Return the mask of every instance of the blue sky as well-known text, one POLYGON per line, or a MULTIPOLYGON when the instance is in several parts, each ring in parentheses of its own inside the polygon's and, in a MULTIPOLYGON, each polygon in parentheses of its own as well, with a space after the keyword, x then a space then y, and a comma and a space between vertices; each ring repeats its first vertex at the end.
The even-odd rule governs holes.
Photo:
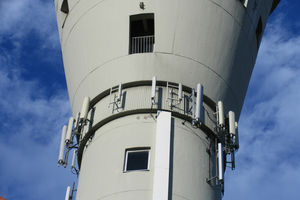
MULTIPOLYGON (((58 150, 60 141, 62 126, 67 123, 71 114, 60 50, 53 0, 0 0, 0 139, 0 196, 10 200, 17 200, 64 199, 66 187, 78 179, 71 173, 69 168, 57 167, 58 150)), ((292 0, 282 0, 279 6, 271 16, 264 35, 244 105, 239 123, 240 145, 239 151, 236 155, 236 170, 231 171, 228 167, 225 174, 225 193, 224 200, 266 200, 299 199, 298 191, 300 176, 300 155, 298 151, 300 146, 299 116, 300 110, 300 18, 299 12, 300 2, 292 0)))

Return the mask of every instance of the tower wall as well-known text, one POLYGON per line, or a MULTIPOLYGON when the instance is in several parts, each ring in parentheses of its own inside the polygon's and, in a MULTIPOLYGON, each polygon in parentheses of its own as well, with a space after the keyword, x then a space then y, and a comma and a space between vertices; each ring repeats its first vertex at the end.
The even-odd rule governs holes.
POLYGON ((91 100, 88 122, 80 135, 79 154, 80 177, 78 186, 77 199, 152 199, 153 193, 155 162, 157 109, 171 112, 172 118, 170 139, 169 198, 176 199, 221 199, 221 189, 216 182, 207 183, 205 179, 216 176, 216 155, 214 151, 218 138, 215 132, 216 118, 214 114, 216 102, 223 101, 225 112, 234 111, 238 120, 257 54, 262 34, 270 13, 277 1, 267 0, 250 0, 246 1, 230 0, 159 0, 144 1, 144 8, 140 8, 140 0, 125 1, 109 0, 55 0, 62 52, 70 100, 74 117, 80 111, 84 97, 89 96, 91 100), (143 21, 144 31, 149 29, 148 18, 154 21, 154 38, 153 53, 132 53, 132 28, 136 19, 143 21), (123 173, 125 149, 146 147, 150 149, 150 170, 127 173, 123 173), (187 100, 192 90, 200 82, 204 87, 204 117, 201 127, 194 127, 189 123, 191 116, 187 108, 192 104, 187 100), (174 106, 170 106, 170 101, 167 102, 166 82, 175 84, 182 83, 185 99, 174 106), (110 89, 119 85, 123 83, 122 100, 116 104, 107 105, 117 92, 110 95, 110 89), (151 78, 157 75, 157 104, 151 104, 151 78), (67 12, 61 12, 61 6, 67 2, 67 12))

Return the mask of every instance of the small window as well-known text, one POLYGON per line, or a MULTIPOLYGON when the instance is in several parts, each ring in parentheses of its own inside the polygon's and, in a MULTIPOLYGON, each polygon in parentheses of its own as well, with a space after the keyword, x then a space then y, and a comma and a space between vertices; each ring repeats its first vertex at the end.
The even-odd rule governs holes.
POLYGON ((149 170, 150 149, 150 148, 147 149, 127 149, 125 152, 124 173, 125 172, 139 170, 149 170))
POLYGON ((143 53, 150 53, 154 51, 154 45, 155 41, 154 32, 154 14, 152 13, 150 14, 144 14, 134 15, 130 16, 130 40, 129 44, 130 44, 129 52, 130 54, 143 53))

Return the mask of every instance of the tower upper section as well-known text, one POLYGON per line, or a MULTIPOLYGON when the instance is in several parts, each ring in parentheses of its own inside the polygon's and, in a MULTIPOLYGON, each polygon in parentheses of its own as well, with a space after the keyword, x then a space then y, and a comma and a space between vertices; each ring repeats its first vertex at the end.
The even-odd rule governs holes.
POLYGON ((205 88, 204 94, 215 102, 222 100, 225 106, 225 111, 234 110, 238 118, 241 110, 261 39, 268 17, 277 5, 279 0, 190 0, 186 1, 178 0, 146 0, 142 2, 138 0, 127 1, 107 0, 55 0, 60 38, 68 88, 73 114, 79 111, 84 97, 88 95, 92 99, 104 91, 121 83, 137 83, 151 80, 152 76, 157 76, 159 80, 180 83, 188 87, 193 87, 200 82, 205 88))

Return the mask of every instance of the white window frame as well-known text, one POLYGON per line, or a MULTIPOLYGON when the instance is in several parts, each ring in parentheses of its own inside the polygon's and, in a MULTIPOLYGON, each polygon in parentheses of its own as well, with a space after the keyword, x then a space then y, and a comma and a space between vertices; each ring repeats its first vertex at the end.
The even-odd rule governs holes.
POLYGON ((150 161, 150 149, 149 147, 147 148, 143 148, 127 149, 125 150, 125 154, 124 167, 123 172, 141 171, 149 171, 150 161), (138 152, 148 152, 147 169, 141 169, 131 170, 127 170, 128 156, 129 153, 135 153, 138 152))

